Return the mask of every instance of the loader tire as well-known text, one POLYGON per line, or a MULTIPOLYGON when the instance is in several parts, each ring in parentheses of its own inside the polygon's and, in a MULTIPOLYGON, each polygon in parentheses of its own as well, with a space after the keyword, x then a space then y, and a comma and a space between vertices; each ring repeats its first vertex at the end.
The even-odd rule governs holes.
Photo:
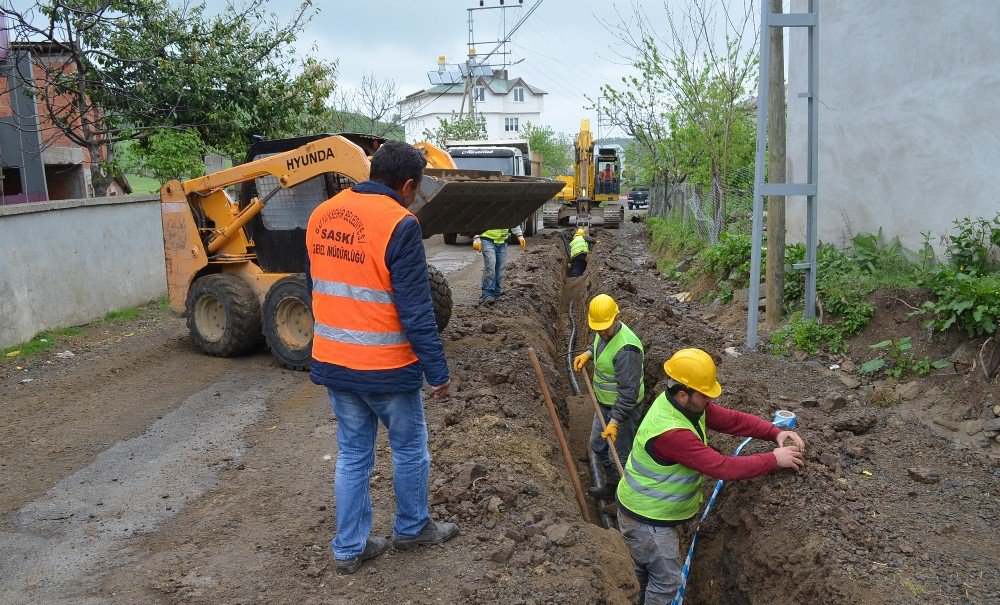
POLYGON ((447 326, 451 316, 453 303, 451 290, 444 276, 434 265, 427 264, 435 321, 439 332, 443 332, 447 326))
POLYGON ((454 245, 457 243, 458 233, 443 233, 443 239, 444 243, 448 245, 454 245))
POLYGON ((246 353, 258 347, 262 340, 261 309, 253 288, 238 275, 221 273, 202 276, 193 282, 186 301, 187 326, 196 345, 207 354, 219 357, 232 357, 246 353))
POLYGON ((308 291, 304 274, 293 274, 276 281, 266 294, 263 309, 263 331, 267 344, 275 358, 287 368, 300 371, 307 370, 312 359, 311 353, 314 323, 311 308, 311 298, 308 291))

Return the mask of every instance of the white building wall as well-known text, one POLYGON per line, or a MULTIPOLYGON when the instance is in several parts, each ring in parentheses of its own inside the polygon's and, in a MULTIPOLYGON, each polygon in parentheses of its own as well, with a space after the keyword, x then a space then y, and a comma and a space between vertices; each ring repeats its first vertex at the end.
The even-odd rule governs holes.
MULTIPOLYGON (((487 88, 484 101, 476 102, 476 113, 482 115, 486 123, 487 139, 494 140, 523 138, 522 131, 508 132, 504 130, 506 117, 517 117, 521 129, 527 121, 535 125, 540 125, 544 96, 539 94, 533 94, 525 87, 525 101, 514 103, 512 91, 505 95, 495 95, 487 88)), ((405 115, 411 112, 414 106, 420 108, 416 115, 404 123, 406 140, 411 143, 423 140, 423 131, 437 128, 439 124, 438 118, 450 118, 453 112, 457 113, 461 105, 462 95, 449 94, 430 100, 425 97, 401 104, 401 111, 405 115)))
MULTIPOLYGON (((969 216, 993 216, 1000 207, 1000 74, 1000 52, 997 48, 997 33, 1000 29, 1000 4, 995 0, 938 0, 933 3, 908 0, 843 0, 819 3, 819 239, 839 245, 856 232, 876 232, 880 226, 888 239, 897 236, 911 250, 922 245, 921 232, 931 231, 935 245, 941 250, 954 219, 969 216)), ((807 46, 805 30, 792 29, 789 35, 788 142, 788 181, 807 181, 807 105, 797 94, 807 89, 807 46)), ((789 198, 787 208, 788 239, 801 242, 805 233, 805 198, 789 198)), ((792 0, 792 12, 806 12, 806 0, 792 0)))

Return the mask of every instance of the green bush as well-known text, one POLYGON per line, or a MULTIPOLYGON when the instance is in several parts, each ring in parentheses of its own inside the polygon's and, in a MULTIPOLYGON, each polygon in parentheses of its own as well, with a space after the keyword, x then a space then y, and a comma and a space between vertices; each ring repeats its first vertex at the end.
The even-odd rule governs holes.
POLYGON ((913 314, 928 312, 933 316, 927 323, 928 327, 941 331, 945 330, 956 324, 963 329, 972 337, 994 333, 1000 320, 1000 274, 978 275, 965 272, 953 266, 939 266, 925 282, 927 286, 937 297, 937 301, 928 301, 923 304, 922 310, 913 314))
POLYGON ((804 319, 800 313, 795 313, 789 324, 772 334, 770 350, 772 354, 781 355, 787 354, 793 350, 798 350, 813 354, 818 353, 823 347, 832 352, 845 352, 844 335, 840 328, 834 325, 826 324, 821 324, 817 318, 804 319))
POLYGON ((727 281, 738 284, 742 287, 749 282, 751 257, 751 236, 740 233, 724 232, 720 234, 719 241, 704 248, 697 256, 694 269, 696 272, 713 276, 719 282, 727 281))
POLYGON ((925 376, 935 369, 947 367, 951 363, 946 360, 931 361, 928 356, 918 360, 910 352, 912 348, 911 340, 909 336, 895 340, 889 339, 872 345, 868 348, 882 352, 879 356, 859 366, 858 372, 863 375, 883 373, 887 376, 898 379, 910 373, 920 376, 925 376))
POLYGON ((646 222, 649 228, 653 251, 666 255, 675 260, 685 256, 697 254, 704 247, 704 243, 697 231, 682 221, 667 218, 649 217, 646 222))

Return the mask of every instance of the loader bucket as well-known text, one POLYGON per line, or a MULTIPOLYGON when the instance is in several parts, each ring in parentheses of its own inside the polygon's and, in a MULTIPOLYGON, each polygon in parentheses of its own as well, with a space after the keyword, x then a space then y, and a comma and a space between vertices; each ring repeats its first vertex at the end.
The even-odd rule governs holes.
POLYGON ((415 202, 408 208, 419 218, 424 238, 443 233, 470 233, 515 226, 522 222, 563 188, 564 183, 542 178, 505 175, 499 172, 464 170, 444 170, 426 169, 415 202))

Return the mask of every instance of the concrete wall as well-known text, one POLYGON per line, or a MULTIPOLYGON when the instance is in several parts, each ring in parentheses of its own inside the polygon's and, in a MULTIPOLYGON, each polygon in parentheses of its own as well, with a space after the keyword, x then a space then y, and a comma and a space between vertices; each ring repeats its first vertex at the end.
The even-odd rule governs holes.
MULTIPOLYGON (((996 34, 1000 29, 1000 4, 995 0, 939 0, 933 3, 908 0, 842 0, 819 3, 819 228, 820 240, 840 244, 853 233, 883 231, 888 237, 898 236, 906 247, 919 248, 923 231, 931 231, 939 251, 954 219, 966 216, 993 216, 1000 207, 1000 65, 996 34)), ((807 181, 806 126, 806 101, 796 96, 807 89, 807 45, 804 31, 790 30, 788 106, 788 181, 807 181)), ((789 241, 802 241, 805 231, 805 198, 789 198, 787 216, 789 241)), ((792 12, 807 11, 806 0, 792 0, 792 12)))
POLYGON ((38 332, 58 327, 76 325, 99 319, 109 312, 145 303, 163 296, 166 288, 159 203, 157 196, 121 196, 117 197, 55 201, 0 207, 0 348, 28 340, 38 332))

